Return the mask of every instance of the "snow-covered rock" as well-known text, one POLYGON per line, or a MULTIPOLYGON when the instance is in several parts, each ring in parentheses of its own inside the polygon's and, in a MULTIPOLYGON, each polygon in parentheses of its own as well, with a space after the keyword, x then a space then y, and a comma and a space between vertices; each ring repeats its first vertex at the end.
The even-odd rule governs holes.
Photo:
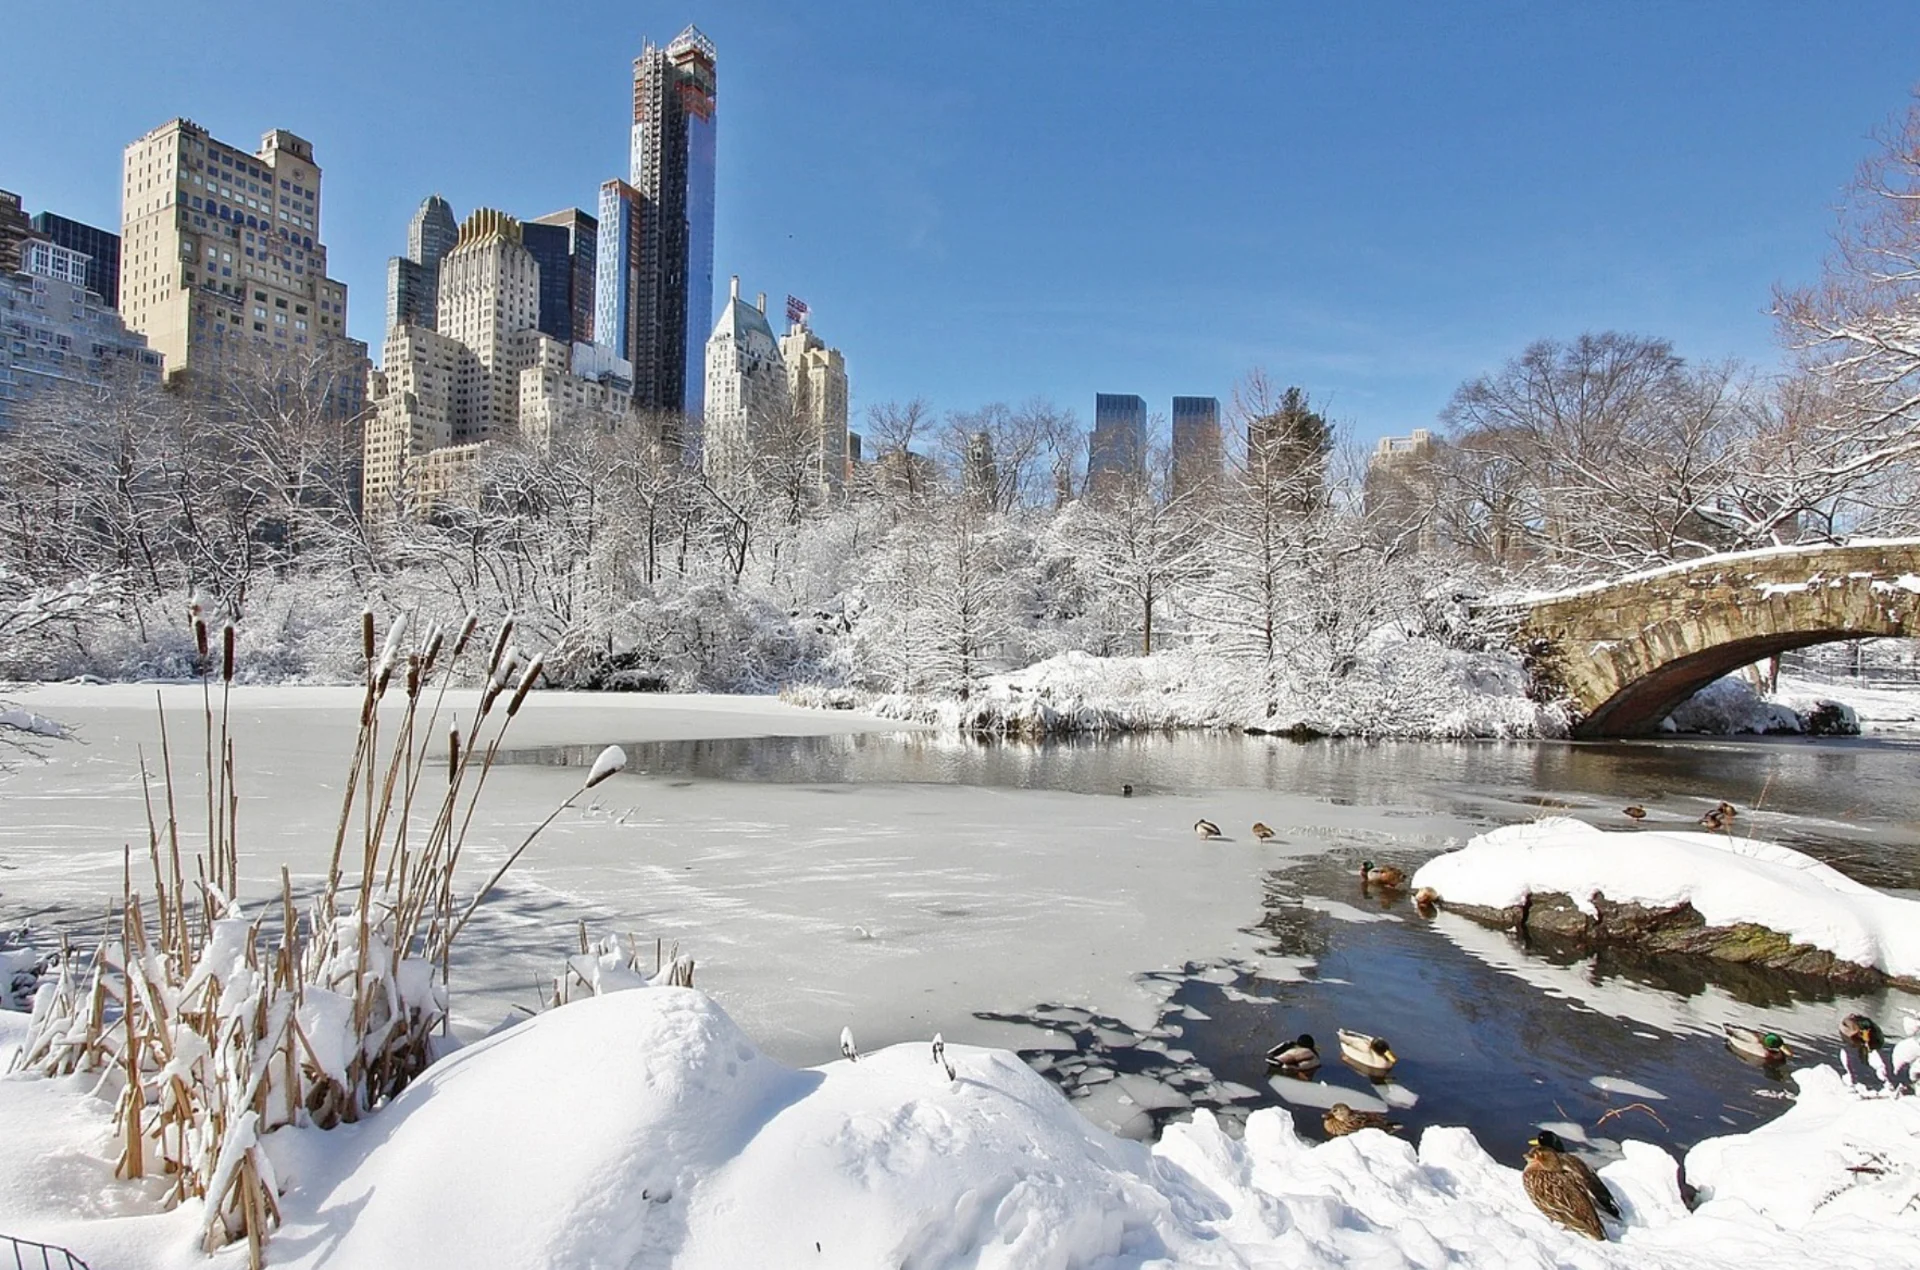
POLYGON ((1796 850, 1754 839, 1719 833, 1644 830, 1608 832, 1571 818, 1558 817, 1499 829, 1475 837, 1465 847, 1429 860, 1411 879, 1415 888, 1432 888, 1445 904, 1494 910, 1515 909, 1534 895, 1565 895, 1589 918, 1597 914, 1594 897, 1657 910, 1688 904, 1710 927, 1761 926, 1835 957, 1903 979, 1920 979, 1920 902, 1885 895, 1796 850))
POLYGON ((1851 707, 1831 694, 1800 692, 1766 695, 1737 674, 1718 679, 1688 698, 1661 723, 1663 731, 1720 735, 1771 734, 1857 735, 1861 731, 1858 716, 1851 707))

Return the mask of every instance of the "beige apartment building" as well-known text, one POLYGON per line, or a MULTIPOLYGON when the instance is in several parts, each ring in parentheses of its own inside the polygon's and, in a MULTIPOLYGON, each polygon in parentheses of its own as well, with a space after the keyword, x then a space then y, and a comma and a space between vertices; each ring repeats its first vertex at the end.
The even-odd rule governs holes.
POLYGON ((766 296, 751 305, 741 297, 738 277, 731 279, 729 300, 708 341, 706 354, 703 471, 710 481, 723 489, 745 487, 766 458, 803 459, 815 497, 826 501, 843 489, 848 473, 848 383, 842 353, 829 347, 801 320, 794 320, 785 336, 775 337, 766 317, 766 296))
POLYGON ((819 485, 822 497, 829 498, 841 491, 849 473, 848 421, 848 382, 842 352, 828 346, 805 323, 804 319, 793 323, 779 342, 787 373, 792 407, 796 419, 812 439, 812 453, 817 456, 819 485))
POLYGON ((485 208, 474 211, 461 226, 456 244, 439 263, 435 330, 403 323, 388 329, 381 371, 374 376, 374 413, 366 428, 362 496, 369 515, 422 514, 437 504, 471 498, 479 460, 487 443, 518 437, 545 446, 560 429, 589 421, 616 428, 634 417, 630 395, 573 373, 570 347, 538 330, 540 268, 523 244, 521 222, 501 211, 485 208))
MULTIPOLYGON (((336 354, 365 362, 366 348, 346 335, 347 287, 327 274, 326 248, 320 237, 321 174, 309 142, 283 129, 268 131, 254 153, 221 141, 187 119, 174 119, 126 147, 123 166, 122 261, 118 302, 125 321, 163 355, 169 376, 211 371, 222 363, 257 353, 336 354)), ((336 409, 344 419, 358 414, 364 399, 363 375, 342 376, 336 409)))

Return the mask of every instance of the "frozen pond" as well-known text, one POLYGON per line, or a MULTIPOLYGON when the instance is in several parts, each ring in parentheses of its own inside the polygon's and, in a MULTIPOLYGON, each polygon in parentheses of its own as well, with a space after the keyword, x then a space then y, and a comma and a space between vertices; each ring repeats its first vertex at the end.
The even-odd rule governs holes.
MULTIPOLYGON (((604 743, 626 743, 633 763, 547 831, 468 931, 455 970, 456 1018, 480 1031, 528 1005, 575 941, 574 923, 678 943, 699 961, 698 980, 775 1056, 804 1064, 833 1057, 843 1024, 867 1047, 931 1036, 1017 1048, 1076 1095, 1093 1118, 1137 1134, 1199 1102, 1231 1112, 1274 1102, 1391 1105, 1408 1124, 1467 1123, 1492 1150, 1510 1153, 1538 1121, 1562 1121, 1595 1138, 1631 1136, 1684 1143, 1776 1111, 1782 1088, 1717 1043, 1720 1020, 1761 1021, 1831 1058, 1835 1020, 1856 1002, 1817 1000, 1772 977, 1717 978, 1694 966, 1551 960, 1468 924, 1361 895, 1354 872, 1363 857, 1410 867, 1479 829, 1562 809, 1613 827, 1627 801, 1688 822, 1723 796, 1742 806, 1742 831, 1790 843, 1881 887, 1920 887, 1920 837, 1911 775, 1920 747, 1906 741, 1708 741, 1619 744, 1308 744, 1224 736, 1147 737, 1049 746, 985 746, 756 699, 535 696, 510 735, 519 747, 492 777, 468 848, 472 886, 569 791, 604 743), (1403 1058, 1393 1083, 1377 1088, 1330 1056, 1337 1024, 1388 1034, 1403 1058), (1319 1083, 1268 1082, 1260 1052, 1297 1031, 1313 1031, 1330 1054, 1319 1083), (1220 822, 1230 840, 1205 845, 1190 828, 1201 815, 1220 822), (1278 832, 1264 845, 1246 831, 1258 819, 1278 832)), ((93 924, 120 887, 123 843, 145 844, 137 749, 157 752, 152 689, 60 687, 17 695, 80 729, 83 738, 0 780, 0 920, 93 924)), ((269 895, 282 859, 309 885, 324 870, 358 701, 353 689, 264 689, 236 693, 244 871, 269 895)), ((191 789, 181 737, 197 734, 198 690, 166 690, 178 774, 191 789)), ((1891 1023, 1896 1002, 1863 1003, 1891 1023)))

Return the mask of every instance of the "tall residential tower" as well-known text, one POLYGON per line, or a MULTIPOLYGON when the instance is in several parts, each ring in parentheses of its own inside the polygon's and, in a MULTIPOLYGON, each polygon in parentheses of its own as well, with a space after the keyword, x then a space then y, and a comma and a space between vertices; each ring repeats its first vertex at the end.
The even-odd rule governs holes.
MULTIPOLYGON (((635 401, 643 408, 697 417, 704 402, 705 346, 713 320, 713 263, 717 88, 715 47, 691 25, 664 48, 648 44, 634 63, 629 181, 603 186, 600 213, 595 341, 614 356, 632 362, 635 401), (637 226, 621 225, 619 214, 638 205, 637 226)), ((672 438, 691 458, 699 450, 697 424, 686 437, 672 438)))

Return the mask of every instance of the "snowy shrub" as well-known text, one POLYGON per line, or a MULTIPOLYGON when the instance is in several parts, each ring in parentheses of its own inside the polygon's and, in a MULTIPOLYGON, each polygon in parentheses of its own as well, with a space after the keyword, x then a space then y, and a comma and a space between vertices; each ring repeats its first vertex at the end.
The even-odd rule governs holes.
POLYGON ((656 947, 656 964, 651 974, 643 968, 639 942, 632 936, 615 935, 590 943, 583 922, 579 932, 580 951, 568 959, 566 969, 554 979, 548 1005, 554 1008, 588 997, 652 986, 693 987, 695 959, 679 954, 677 942, 669 953, 656 947))

